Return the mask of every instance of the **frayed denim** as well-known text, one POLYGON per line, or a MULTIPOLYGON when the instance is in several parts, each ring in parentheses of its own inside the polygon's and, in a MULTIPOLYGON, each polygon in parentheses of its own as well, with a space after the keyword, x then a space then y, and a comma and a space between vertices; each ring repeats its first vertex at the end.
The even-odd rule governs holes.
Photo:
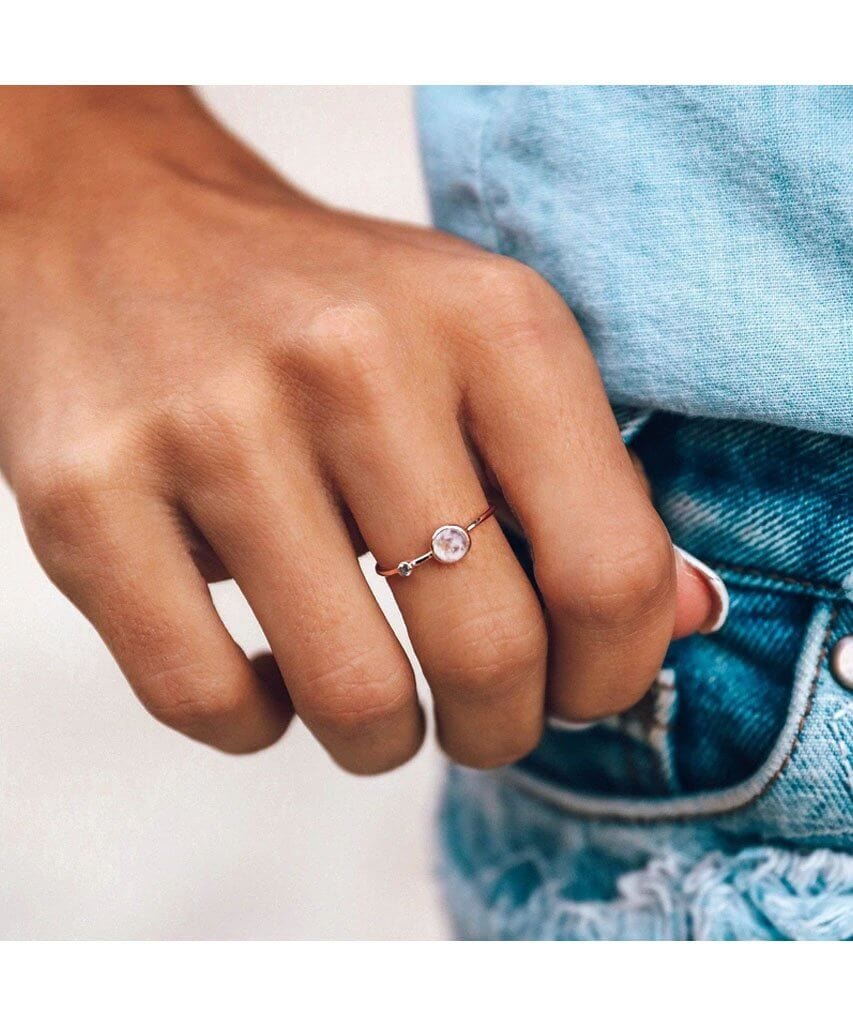
MULTIPOLYGON (((850 938, 853 933, 853 695, 830 672, 831 651, 853 628, 853 313, 851 171, 853 167, 853 90, 848 87, 428 87, 419 91, 420 140, 436 226, 530 265, 554 285, 575 313, 598 361, 611 401, 629 407, 619 413, 624 437, 644 460, 662 516, 676 544, 716 569, 732 596, 729 618, 721 632, 675 642, 648 696, 633 709, 584 732, 547 731, 538 750, 517 767, 497 773, 451 772, 441 816, 444 882, 459 935, 475 938, 850 938)), ((511 536, 515 551, 531 569, 524 539, 511 536)))
POLYGON ((805 850, 737 840, 709 825, 684 823, 646 825, 603 822, 561 814, 545 803, 535 802, 496 776, 484 778, 454 768, 441 815, 447 855, 441 872, 458 937, 475 939, 560 940, 731 940, 764 939, 832 940, 853 938, 853 855, 829 849, 805 850))
MULTIPOLYGON (((443 878, 458 935, 471 938, 652 939, 853 939, 853 692, 833 676, 829 663, 834 644, 853 631, 851 495, 853 491, 853 440, 754 424, 693 419, 661 413, 623 418, 623 434, 647 466, 659 508, 675 542, 715 568, 725 580, 732 600, 729 617, 721 632, 676 641, 649 693, 638 705, 581 733, 548 729, 537 751, 516 766, 495 773, 451 770, 441 814, 443 878)), ((525 560, 524 541, 514 536, 515 551, 525 560)))

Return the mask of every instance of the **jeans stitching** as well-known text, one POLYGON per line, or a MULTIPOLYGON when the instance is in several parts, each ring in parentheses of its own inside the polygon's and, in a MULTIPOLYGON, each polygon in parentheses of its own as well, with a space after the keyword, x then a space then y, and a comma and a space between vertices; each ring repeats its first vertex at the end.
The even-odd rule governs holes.
POLYGON ((769 777, 762 789, 751 798, 746 803, 735 809, 731 809, 725 813, 732 813, 736 810, 741 811, 751 806, 767 792, 786 769, 798 745, 805 724, 810 714, 821 672, 828 657, 831 637, 841 608, 835 606, 828 619, 806 702, 801 713, 791 745, 786 756, 774 773, 769 777))
MULTIPOLYGON (((602 808, 595 810, 577 806, 566 809, 573 815, 592 820, 626 822, 637 824, 653 824, 657 822, 691 822, 706 819, 718 819, 743 812, 752 806, 766 794, 788 766, 800 739, 802 731, 811 711, 819 679, 829 653, 830 641, 841 607, 835 604, 828 616, 820 638, 820 646, 817 653, 814 670, 809 683, 809 688, 789 746, 778 766, 768 777, 760 788, 743 802, 729 807, 692 810, 686 810, 682 813, 671 813, 662 808, 659 814, 632 815, 630 810, 619 811, 602 808)), ((527 778, 522 770, 515 768, 508 768, 499 773, 517 787, 547 803, 552 803, 541 790, 535 778, 527 778)), ((694 794, 698 798, 714 794, 694 794)))
POLYGON ((719 561, 713 561, 714 567, 724 572, 755 576, 761 579, 771 580, 803 588, 812 592, 821 591, 839 597, 845 597, 845 591, 841 584, 827 581, 813 581, 798 577, 788 575, 771 570, 719 561))

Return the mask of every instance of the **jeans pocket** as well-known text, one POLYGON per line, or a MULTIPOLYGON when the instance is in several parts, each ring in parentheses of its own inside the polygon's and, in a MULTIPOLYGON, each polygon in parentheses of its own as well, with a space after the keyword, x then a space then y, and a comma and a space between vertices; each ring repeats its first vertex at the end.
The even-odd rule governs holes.
POLYGON ((536 753, 505 773, 511 783, 573 814, 617 821, 677 821, 714 818, 720 826, 780 839, 853 837, 853 695, 835 682, 826 664, 833 643, 853 627, 853 606, 830 595, 780 591, 773 581, 758 578, 744 581, 727 574, 733 606, 725 628, 711 637, 690 637, 671 646, 665 668, 645 700, 635 708, 582 733, 548 732, 536 753))
POLYGON ((564 734, 564 741, 588 746, 570 762, 552 763, 550 775, 534 760, 500 772, 478 773, 456 768, 451 774, 442 808, 443 876, 459 936, 509 939, 853 939, 853 696, 831 673, 828 655, 840 638, 853 632, 853 603, 800 592, 800 618, 791 617, 791 604, 768 599, 773 588, 762 586, 758 594, 729 580, 735 612, 713 643, 716 656, 689 640, 641 714, 631 713, 581 734, 564 734), (658 788, 658 795, 632 795, 621 787, 617 765, 642 765, 640 750, 646 749, 645 780, 658 788), (779 694, 768 703, 778 705, 773 715, 756 715, 762 685, 768 686, 774 664, 779 694), (736 698, 750 664, 758 686, 742 704, 736 698), (779 631, 779 610, 788 609, 787 630, 779 631), (785 678, 783 649, 795 664, 785 678), (701 699, 709 692, 721 695, 716 706, 701 699), (695 725, 684 724, 692 703, 695 725), (704 721, 706 737, 695 734, 704 721), (735 685, 727 692, 721 677, 735 685), (796 634, 795 650, 786 650, 796 634))

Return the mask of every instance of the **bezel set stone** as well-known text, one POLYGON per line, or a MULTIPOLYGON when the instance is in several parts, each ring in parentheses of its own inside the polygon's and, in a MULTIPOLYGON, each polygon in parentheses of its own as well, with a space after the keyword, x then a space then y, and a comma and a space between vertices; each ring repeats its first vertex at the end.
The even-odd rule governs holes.
POLYGON ((490 504, 482 513, 465 526, 451 523, 440 526, 433 532, 429 550, 415 558, 399 562, 396 566, 385 568, 377 562, 374 568, 379 575, 386 578, 396 576, 408 578, 416 568, 429 561, 434 560, 442 564, 452 565, 458 563, 468 554, 472 543, 470 535, 473 530, 494 515, 495 507, 490 504))
POLYGON ((444 564, 453 564, 465 557, 470 549, 471 539, 469 532, 463 527, 456 524, 446 524, 436 529, 432 536, 431 543, 431 550, 434 558, 444 564))

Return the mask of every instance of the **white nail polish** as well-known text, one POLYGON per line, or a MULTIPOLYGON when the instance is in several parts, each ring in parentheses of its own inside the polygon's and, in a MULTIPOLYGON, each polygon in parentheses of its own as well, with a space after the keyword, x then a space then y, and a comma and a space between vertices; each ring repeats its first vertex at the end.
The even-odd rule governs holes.
POLYGON ((702 634, 711 634, 722 628, 728 616, 730 601, 728 591, 725 584, 718 574, 703 562, 676 545, 676 550, 687 564, 700 573, 714 595, 716 607, 711 617, 699 631, 702 634))
POLYGON ((579 732, 584 731, 598 724, 602 719, 596 719, 588 721, 578 722, 553 716, 549 716, 546 723, 552 728, 559 731, 568 732, 579 732))

